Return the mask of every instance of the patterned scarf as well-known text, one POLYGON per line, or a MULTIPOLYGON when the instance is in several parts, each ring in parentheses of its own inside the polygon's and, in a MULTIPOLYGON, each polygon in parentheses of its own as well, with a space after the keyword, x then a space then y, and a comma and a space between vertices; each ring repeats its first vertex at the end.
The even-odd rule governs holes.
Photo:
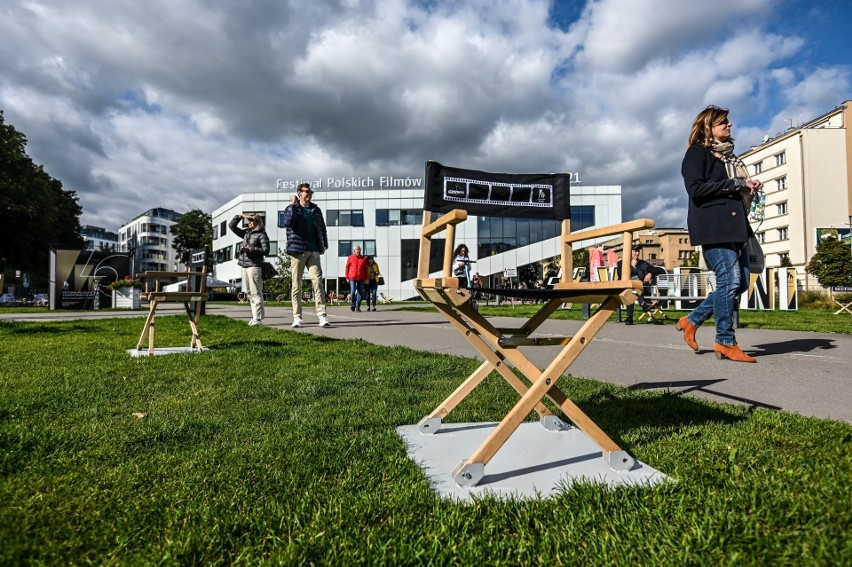
POLYGON ((729 178, 734 179, 736 178, 749 179, 747 169, 744 163, 735 156, 734 151, 734 141, 732 137, 728 142, 721 142, 717 140, 712 140, 711 151, 724 162, 729 178))
MULTIPOLYGON (((748 180, 750 179, 746 165, 734 155, 734 139, 732 138, 727 142, 723 142, 716 140, 712 140, 711 150, 717 157, 723 161, 729 178, 734 179, 738 178, 748 180)), ((762 190, 752 195, 748 189, 744 188, 742 191, 742 198, 745 210, 748 214, 749 221, 756 222, 761 222, 764 218, 765 200, 765 196, 762 190)))

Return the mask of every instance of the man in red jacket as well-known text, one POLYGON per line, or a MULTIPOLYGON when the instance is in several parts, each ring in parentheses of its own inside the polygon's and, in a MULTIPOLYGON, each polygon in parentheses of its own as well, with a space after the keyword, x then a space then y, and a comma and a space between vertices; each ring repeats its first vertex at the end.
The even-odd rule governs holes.
POLYGON ((362 301, 366 294, 365 285, 369 278, 369 268, 365 256, 362 255, 360 246, 355 246, 353 250, 353 254, 348 257, 345 267, 345 277, 350 285, 350 294, 351 310, 361 312, 360 306, 362 301))

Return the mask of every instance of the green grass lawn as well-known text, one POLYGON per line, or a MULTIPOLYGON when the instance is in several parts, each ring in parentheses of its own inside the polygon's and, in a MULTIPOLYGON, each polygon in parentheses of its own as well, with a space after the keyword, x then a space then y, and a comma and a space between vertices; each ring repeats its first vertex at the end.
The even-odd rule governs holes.
MULTIPOLYGON (((852 425, 774 411, 719 404, 662 392, 636 391, 578 378, 564 378, 564 391, 627 451, 677 480, 655 488, 608 488, 584 483, 544 501, 507 502, 486 498, 462 505, 443 500, 430 490, 422 472, 408 457, 394 427, 418 422, 479 364, 474 360, 246 325, 218 315, 202 320, 206 353, 134 358, 124 352, 137 341, 142 319, 114 319, 49 323, 0 323, 0 564, 255 564, 664 565, 851 565, 852 425)), ((452 421, 498 420, 513 405, 517 395, 493 375, 451 415, 452 421)), ((158 346, 177 346, 189 342, 183 317, 158 317, 158 346)))

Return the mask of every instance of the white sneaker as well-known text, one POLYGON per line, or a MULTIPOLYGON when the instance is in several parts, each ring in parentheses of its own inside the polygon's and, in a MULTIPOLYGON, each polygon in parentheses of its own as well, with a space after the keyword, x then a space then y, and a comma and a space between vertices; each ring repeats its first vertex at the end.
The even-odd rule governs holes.
POLYGON ((319 326, 322 327, 328 327, 330 326, 330 322, 327 317, 328 316, 321 316, 319 319, 319 326))
POLYGON ((251 319, 248 323, 249 326, 255 326, 264 324, 262 322, 262 321, 254 319, 251 319))
POLYGON ((294 318, 293 322, 291 326, 293 328, 298 328, 302 327, 302 319, 300 318, 294 318))

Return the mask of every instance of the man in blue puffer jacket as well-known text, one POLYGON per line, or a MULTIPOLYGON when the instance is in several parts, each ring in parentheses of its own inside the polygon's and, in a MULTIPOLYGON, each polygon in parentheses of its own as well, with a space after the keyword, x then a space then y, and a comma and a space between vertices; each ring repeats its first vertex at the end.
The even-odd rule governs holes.
POLYGON ((308 183, 303 183, 298 186, 296 195, 291 196, 291 203, 283 213, 282 224, 287 230, 287 242, 286 251, 291 259, 291 292, 293 315, 292 328, 302 327, 302 304, 301 293, 304 271, 306 267, 312 280, 317 315, 319 319, 319 326, 324 327, 330 326, 327 315, 320 257, 328 247, 327 230, 321 208, 312 202, 313 192, 308 183))

